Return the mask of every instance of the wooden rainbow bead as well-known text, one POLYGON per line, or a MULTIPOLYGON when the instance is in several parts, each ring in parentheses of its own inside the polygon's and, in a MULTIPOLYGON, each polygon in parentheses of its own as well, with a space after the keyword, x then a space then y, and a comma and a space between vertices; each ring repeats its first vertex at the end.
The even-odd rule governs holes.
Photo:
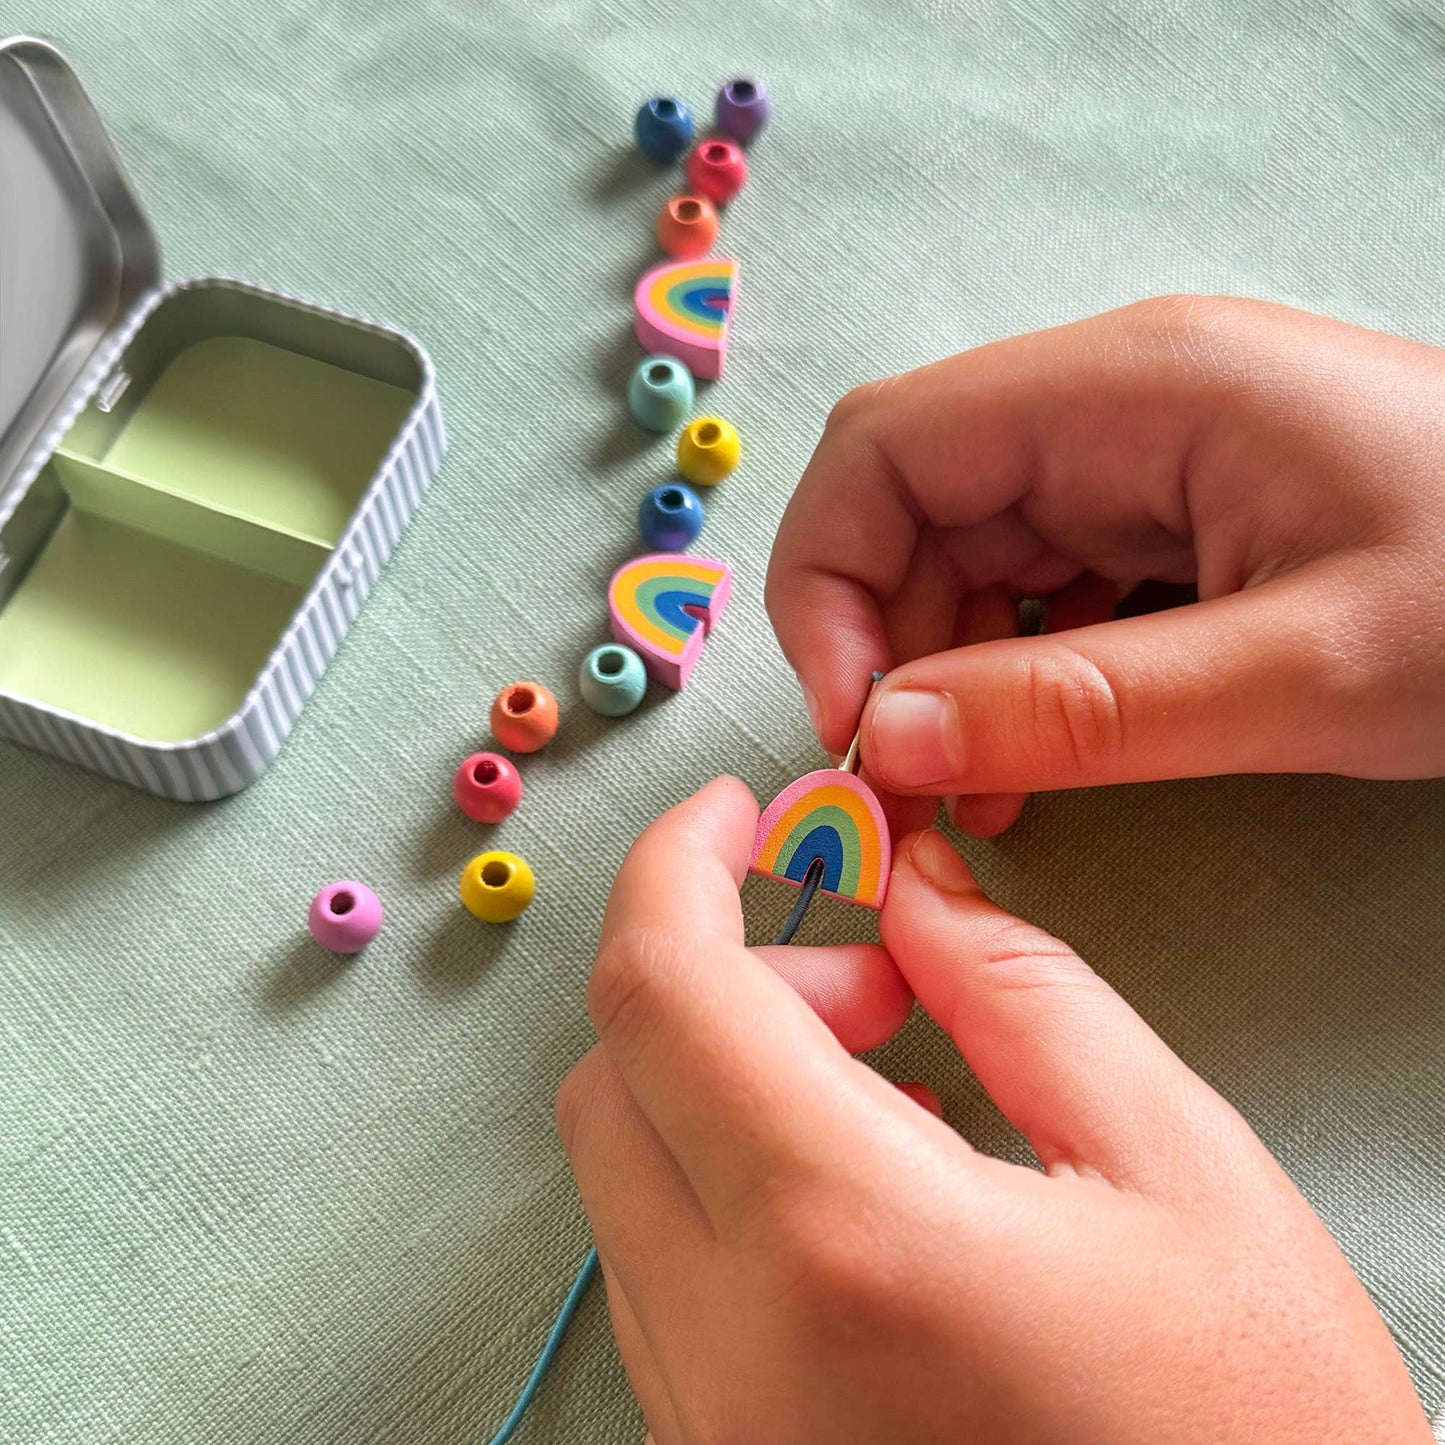
POLYGON ((628 406, 633 419, 645 429, 659 433, 668 432, 681 425, 695 404, 695 384, 691 373, 683 362, 672 356, 658 354, 645 357, 634 370, 628 386, 628 406))
POLYGON ((704 523, 704 511, 701 501, 689 487, 678 483, 669 483, 653 488, 643 499, 638 510, 638 527, 650 550, 662 552, 682 552, 698 537, 704 523))
POLYGON ((693 138, 693 120, 688 108, 678 97, 658 96, 648 100, 637 112, 634 123, 634 134, 640 149, 651 158, 661 163, 668 163, 678 158, 687 148, 693 138))
POLYGON ((509 922, 520 916, 532 902, 535 892, 535 878, 528 864, 516 854, 502 851, 489 851, 476 856, 464 867, 459 882, 459 893, 464 906, 476 917, 491 924, 509 922))
POLYGON ((634 329, 638 340, 647 352, 679 357, 696 378, 717 379, 723 374, 739 280, 739 263, 731 257, 705 257, 692 260, 668 260, 648 269, 634 288, 634 329))
POLYGON ((499 743, 515 752, 530 753, 540 750, 554 737, 558 726, 558 706, 552 693, 538 683, 523 681, 504 687, 492 704, 490 719, 491 731, 499 743))
POLYGON ((706 197, 699 195, 683 195, 670 198, 659 213, 656 224, 658 242, 664 252, 678 259, 694 259, 703 255, 711 248, 717 238, 719 223, 716 209, 706 197))
POLYGON ((814 771, 793 782, 773 799, 758 820, 749 871, 801 887, 813 862, 823 861, 822 891, 879 910, 886 900, 891 870, 890 830, 878 800, 867 784, 853 774, 832 768, 814 771))
POLYGON ((697 486, 714 486, 736 470, 741 458, 741 442, 737 430, 723 418, 710 416, 696 419, 682 433, 677 446, 677 466, 683 477, 697 486))
POLYGON ((383 923, 383 909, 377 895, 365 885, 353 880, 344 880, 329 884, 316 894, 310 906, 307 923, 312 937, 320 946, 336 954, 349 955, 359 952, 375 938, 383 923))
POLYGON ((635 558, 620 567, 609 584, 608 601, 614 639, 638 652, 650 677, 675 691, 685 686, 701 654, 706 636, 719 624, 731 596, 732 569, 721 561, 686 554, 654 553, 635 558))
POLYGON ((736 197, 746 183, 748 171, 747 162, 743 152, 736 142, 713 137, 706 139, 693 150, 686 163, 686 176, 690 189, 719 205, 725 205, 736 197))
POLYGON ((510 815, 520 803, 523 790, 521 778, 515 766, 505 757, 493 752, 481 752, 468 757, 457 769, 453 778, 453 792, 459 808, 474 821, 489 824, 498 823, 510 815))
POLYGON ((635 711, 644 698, 647 685, 647 673, 641 658, 634 650, 619 643, 610 643, 595 648, 586 655, 579 672, 579 688, 584 701, 592 710, 604 716, 620 717, 635 711))
POLYGON ((744 145, 751 143, 767 124, 771 114, 771 102, 764 86, 759 81, 740 77, 728 81, 718 92, 715 112, 717 130, 744 145))

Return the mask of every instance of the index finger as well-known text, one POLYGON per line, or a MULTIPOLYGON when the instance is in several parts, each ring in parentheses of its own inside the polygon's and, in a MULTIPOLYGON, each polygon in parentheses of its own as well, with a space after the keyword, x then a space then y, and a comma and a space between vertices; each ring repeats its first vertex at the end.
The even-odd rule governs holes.
POLYGON ((907 659, 891 657, 882 615, 909 575, 919 534, 924 527, 946 530, 957 595, 1006 582, 1024 591, 1047 591, 1066 579, 1058 553, 1104 565, 1190 534, 1180 466, 1211 406, 1194 351, 1178 334, 1189 329, 1193 297, 1132 306, 1073 324, 993 343, 851 393, 839 403, 783 517, 768 572, 767 607, 783 651, 811 696, 821 742, 834 752, 846 745, 871 673, 907 659))
POLYGON ((722 1228, 745 1206, 805 1177, 828 1175, 862 1150, 885 1147, 889 1133, 915 1135, 921 1112, 847 1052, 813 1011, 762 959, 742 945, 737 885, 745 870, 757 816, 756 804, 742 783, 724 777, 664 815, 635 843, 619 873, 605 919, 602 943, 588 990, 588 1006, 599 1037, 638 1104, 685 1174, 715 1227, 722 1228))

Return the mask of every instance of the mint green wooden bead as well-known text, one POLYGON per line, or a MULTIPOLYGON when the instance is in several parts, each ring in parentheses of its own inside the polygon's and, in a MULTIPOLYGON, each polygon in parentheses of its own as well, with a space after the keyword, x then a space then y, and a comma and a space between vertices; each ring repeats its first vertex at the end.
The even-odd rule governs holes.
POLYGON ((587 654, 580 669, 579 684, 584 703, 603 716, 618 717, 631 713, 640 705, 646 692, 647 676, 643 662, 637 653, 630 648, 616 643, 609 643, 595 648, 587 654))
POLYGON ((628 386, 628 407, 635 421, 646 430, 665 434, 680 426, 693 409, 695 402, 695 387, 693 377, 685 364, 673 356, 653 355, 643 359, 634 371, 628 386))

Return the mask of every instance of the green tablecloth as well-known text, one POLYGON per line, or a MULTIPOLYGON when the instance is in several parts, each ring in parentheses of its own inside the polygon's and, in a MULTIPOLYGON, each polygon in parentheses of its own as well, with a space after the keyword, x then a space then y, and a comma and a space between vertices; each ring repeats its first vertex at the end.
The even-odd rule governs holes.
MULTIPOLYGON (((832 399, 851 384, 993 338, 1171 289, 1249 292, 1440 341, 1445 28, 1428 5, 1166 5, 879 3, 373 3, 35 3, 7 18, 55 40, 73 58, 116 136, 176 275, 220 270, 401 323, 434 353, 453 444, 439 481, 277 764, 248 794, 212 807, 171 806, 16 749, 0 747, 0 1435, 15 1442, 467 1442, 485 1439, 509 1404, 588 1239, 550 1122, 553 1087, 589 1039, 581 990, 608 880, 628 841, 660 809, 718 770, 738 771, 763 797, 818 759, 760 603, 768 540, 832 399), (709 501, 708 547, 737 566, 737 600, 687 691, 612 725, 579 708, 575 666, 604 632, 604 578, 632 546, 635 501, 669 466, 624 415, 631 281, 652 255, 651 221, 672 180, 629 150, 630 113, 647 92, 676 88, 705 110, 717 82, 741 67, 767 76, 778 111, 725 235, 745 271, 733 362, 708 400, 741 427, 747 465, 709 501), (450 805, 450 769, 483 741, 490 695, 519 675, 552 684, 566 712, 559 741, 526 765, 527 803, 495 836, 534 863, 541 896, 519 927, 489 931, 458 908, 454 876, 485 837, 450 805), (329 962, 302 933, 311 891, 338 875, 370 881, 389 910, 384 936, 356 963, 329 962)), ((969 853, 1000 900, 1073 941, 1188 1060, 1244 1110, 1332 1227, 1393 1327, 1428 1406, 1445 1397, 1445 971, 1441 965, 1445 792, 1438 786, 1284 779, 1222 781, 1037 798, 1013 834, 969 853)), ((568 1342, 526 1438, 635 1443, 640 1426, 594 1296, 568 1342)), ((1002 1152, 1019 1147, 933 1031, 917 1021, 883 1061, 941 1088, 953 1121, 1002 1152)), ((749 885, 747 904, 759 936, 782 914, 781 889, 749 885)), ((813 937, 855 936, 864 918, 839 905, 810 920, 813 937)))

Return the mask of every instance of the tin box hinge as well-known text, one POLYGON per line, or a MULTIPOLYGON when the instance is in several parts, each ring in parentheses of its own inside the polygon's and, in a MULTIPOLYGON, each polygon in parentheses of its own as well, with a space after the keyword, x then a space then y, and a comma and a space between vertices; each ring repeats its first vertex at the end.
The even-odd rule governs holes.
POLYGON ((108 374, 97 389, 95 397, 97 407, 101 412, 108 413, 112 411, 130 385, 131 377, 123 368, 117 367, 108 374))
POLYGON ((348 590, 353 586, 361 564, 360 554, 354 545, 348 545, 342 552, 337 571, 337 585, 343 590, 348 590))

